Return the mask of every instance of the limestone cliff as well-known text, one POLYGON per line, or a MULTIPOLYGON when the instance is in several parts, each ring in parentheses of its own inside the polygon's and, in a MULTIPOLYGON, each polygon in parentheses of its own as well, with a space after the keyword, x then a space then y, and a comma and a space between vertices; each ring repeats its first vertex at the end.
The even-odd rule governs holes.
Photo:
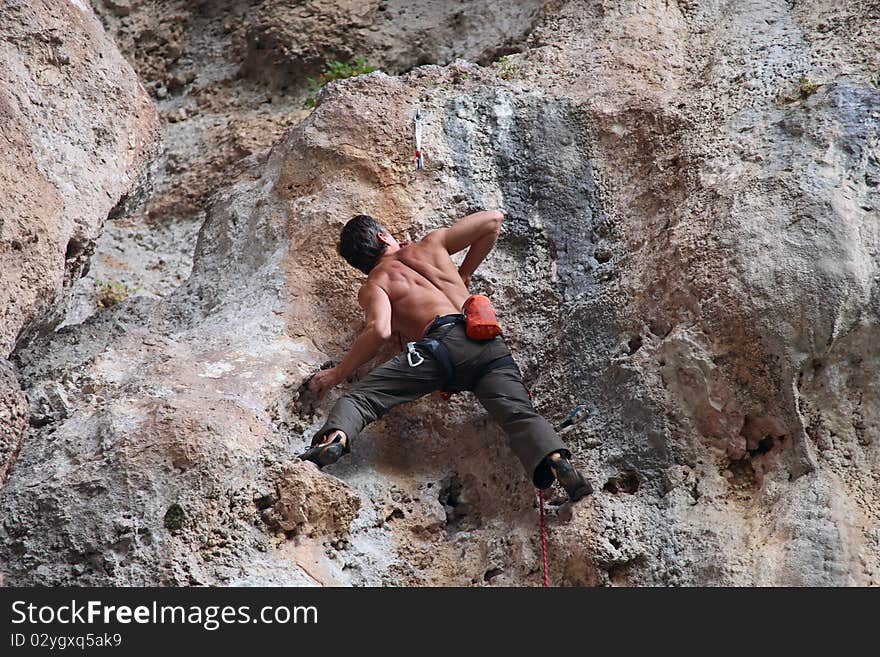
POLYGON ((0 369, 0 484, 4 480, 26 431, 28 417, 18 383, 6 359, 21 336, 49 331, 63 320, 68 295, 77 280, 88 271, 90 257, 105 219, 132 189, 146 162, 154 154, 158 136, 158 122, 153 106, 137 78, 102 29, 92 12, 80 2, 37 2, 10 0, 0 10, 0 129, 3 145, 0 158, 0 369))
MULTIPOLYGON (((153 13, 121 0, 94 3, 156 99, 164 118, 166 163, 112 221, 166 250, 194 254, 181 285, 144 275, 148 291, 93 314, 87 303, 58 330, 26 317, 13 333, 15 372, 3 373, 1 427, 30 420, 29 434, 0 494, 0 564, 6 583, 171 584, 538 585, 540 557, 534 492, 496 427, 469 394, 399 407, 363 432, 349 457, 323 472, 294 459, 333 402, 308 399, 300 384, 325 361, 341 357, 358 329, 357 274, 334 254, 338 229, 353 213, 372 213, 402 239, 414 239, 479 207, 501 207, 508 217, 497 247, 475 276, 474 290, 491 295, 539 410, 555 421, 580 402, 591 412, 566 438, 598 493, 572 507, 548 500, 551 583, 561 585, 867 585, 880 583, 878 380, 880 373, 880 211, 880 90, 875 57, 880 41, 880 6, 875 2, 709 2, 612 0, 498 3, 412 3, 276 2, 152 3, 153 13), (323 58, 369 55, 383 70, 326 85, 313 112, 300 109, 307 78, 323 58), (247 117, 251 148, 212 160, 207 149, 247 117), (413 113, 424 109, 425 170, 411 163, 413 113), (200 226, 193 244, 175 227, 195 218, 200 226), (252 103, 262 94, 276 107, 258 120, 252 103), (175 148, 189 164, 185 172, 166 165, 175 148), (208 94, 215 100, 194 115, 185 110, 208 94), (422 34, 422 51, 404 38, 408 30, 422 34), (217 65, 200 80, 199 56, 217 65)), ((102 270, 137 277, 142 256, 105 240, 94 255, 102 270)), ((140 161, 116 141, 99 172, 122 189, 140 161)), ((23 205, 45 202, 25 177, 2 182, 23 205)), ((98 228, 121 192, 106 205, 78 206, 98 228)), ((47 20, 39 3, 23 3, 33 20, 47 20)), ((24 227, 42 219, 18 211, 24 227)))

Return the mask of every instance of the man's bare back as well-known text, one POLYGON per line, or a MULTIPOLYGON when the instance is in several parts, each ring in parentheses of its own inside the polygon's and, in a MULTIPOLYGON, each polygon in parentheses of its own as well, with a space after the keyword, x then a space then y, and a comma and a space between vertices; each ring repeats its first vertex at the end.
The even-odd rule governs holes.
POLYGON ((384 290, 390 300, 392 311, 391 323, 392 331, 399 333, 405 341, 415 340, 421 337, 428 325, 436 316, 461 312, 461 308, 469 294, 460 274, 449 254, 440 241, 429 236, 421 241, 404 247, 393 253, 382 257, 370 274, 366 284, 374 284, 384 290))
POLYGON ((468 295, 467 285, 473 272, 491 250, 500 232, 503 215, 497 211, 481 211, 465 217, 449 227, 434 231, 415 244, 402 247, 391 234, 383 230, 370 237, 385 245, 385 251, 370 269, 368 278, 358 292, 358 300, 365 313, 364 327, 341 362, 333 368, 316 373, 309 384, 310 389, 320 396, 347 377, 357 368, 375 356, 382 344, 396 331, 408 341, 418 339, 435 316, 459 312, 468 295), (467 253, 460 267, 456 268, 450 256, 466 248, 467 253))

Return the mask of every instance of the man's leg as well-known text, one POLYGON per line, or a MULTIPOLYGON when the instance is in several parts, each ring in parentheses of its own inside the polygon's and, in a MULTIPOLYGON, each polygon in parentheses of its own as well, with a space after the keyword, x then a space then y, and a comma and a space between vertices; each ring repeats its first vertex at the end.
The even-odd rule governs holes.
POLYGON ((374 370, 337 401, 321 429, 316 433, 312 443, 314 447, 299 457, 322 466, 333 462, 350 449, 351 442, 367 424, 379 418, 396 405, 417 399, 437 389, 442 384, 443 372, 441 365, 430 355, 421 350, 425 359, 420 365, 413 367, 409 365, 406 353, 400 354, 374 370), (335 445, 340 446, 321 449, 320 445, 335 445))
POLYGON ((487 372, 479 381, 473 391, 482 404, 506 432, 511 448, 521 462, 536 487, 544 489, 549 487, 557 477, 573 500, 592 493, 592 489, 570 464, 571 454, 551 424, 534 409, 518 370, 509 366, 487 372))

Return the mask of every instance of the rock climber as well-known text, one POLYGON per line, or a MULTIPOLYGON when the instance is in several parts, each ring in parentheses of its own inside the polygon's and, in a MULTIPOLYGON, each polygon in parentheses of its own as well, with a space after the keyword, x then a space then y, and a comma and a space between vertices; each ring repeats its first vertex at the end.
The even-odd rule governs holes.
POLYGON ((507 434, 512 449, 536 487, 546 489, 557 479, 573 502, 592 493, 592 487, 571 463, 571 454, 549 422, 536 412, 486 296, 468 294, 471 276, 492 249, 500 233, 504 215, 494 209, 468 215, 448 227, 431 232, 419 242, 401 245, 378 221, 367 215, 356 215, 342 228, 338 252, 349 264, 368 275, 357 296, 365 314, 365 325, 345 357, 335 367, 317 372, 307 386, 319 398, 376 355, 381 346, 395 331, 408 340, 406 350, 372 371, 336 402, 322 428, 316 433, 310 449, 298 457, 322 467, 338 461, 364 427, 400 403, 415 400, 435 390, 472 392, 507 434), (457 268, 450 256, 468 248, 461 266, 457 268))

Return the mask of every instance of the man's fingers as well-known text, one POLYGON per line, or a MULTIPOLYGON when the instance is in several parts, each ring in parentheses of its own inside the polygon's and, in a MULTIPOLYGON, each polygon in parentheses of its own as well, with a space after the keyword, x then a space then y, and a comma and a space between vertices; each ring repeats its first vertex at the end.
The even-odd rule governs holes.
POLYGON ((332 374, 329 370, 321 370, 314 374, 308 385, 309 390, 316 395, 320 400, 327 392, 335 383, 332 374))
POLYGON ((320 384, 320 380, 315 376, 309 381, 308 386, 309 390, 315 393, 319 388, 320 384))
POLYGON ((331 386, 330 381, 326 379, 322 379, 319 390, 319 395, 322 399, 328 391, 331 386))

